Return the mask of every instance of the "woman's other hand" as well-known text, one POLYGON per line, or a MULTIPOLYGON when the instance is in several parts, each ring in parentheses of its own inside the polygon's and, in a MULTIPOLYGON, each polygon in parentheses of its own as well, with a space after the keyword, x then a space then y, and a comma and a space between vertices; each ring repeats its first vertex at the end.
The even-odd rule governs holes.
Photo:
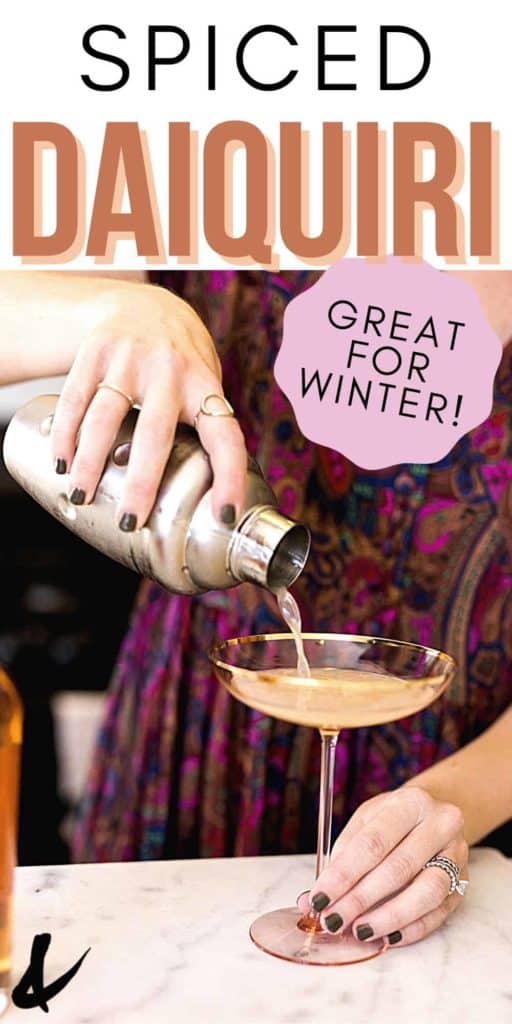
MULTIPOLYGON (((97 386, 102 382, 118 387, 140 407, 118 519, 122 528, 130 530, 143 527, 150 513, 173 442, 178 421, 192 425, 203 398, 208 394, 223 395, 220 365, 212 339, 203 323, 190 306, 171 292, 152 285, 124 283, 119 289, 114 286, 98 296, 98 309, 90 312, 93 325, 78 350, 59 399, 52 427, 52 450, 57 473, 69 473, 69 495, 76 504, 91 502, 115 437, 128 410, 127 398, 117 391, 97 386)), ((197 426, 202 445, 210 456, 214 475, 213 514, 229 525, 244 502, 247 457, 243 437, 236 418, 200 415, 197 426)))
POLYGON ((339 934, 350 929, 355 937, 362 942, 382 937, 390 944, 409 945, 427 936, 441 925, 460 903, 462 898, 456 891, 449 896, 450 878, 443 868, 433 867, 422 870, 427 861, 437 854, 450 858, 459 866, 461 879, 467 879, 468 845, 464 837, 464 822, 461 810, 457 806, 434 799, 421 787, 409 786, 372 798, 358 808, 334 844, 330 864, 318 878, 310 894, 300 896, 299 906, 305 911, 322 907, 321 920, 325 928, 339 934))

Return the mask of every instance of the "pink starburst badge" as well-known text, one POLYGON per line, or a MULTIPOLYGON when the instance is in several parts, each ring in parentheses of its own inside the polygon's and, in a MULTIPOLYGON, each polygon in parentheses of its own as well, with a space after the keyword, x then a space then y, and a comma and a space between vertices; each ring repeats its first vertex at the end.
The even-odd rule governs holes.
POLYGON ((404 462, 433 463, 444 457, 461 437, 486 419, 492 407, 493 382, 501 357, 501 343, 485 317, 475 290, 464 280, 423 263, 405 262, 393 257, 382 264, 347 258, 329 268, 311 288, 292 300, 285 311, 283 340, 274 369, 277 382, 292 404, 300 429, 309 440, 341 452, 361 468, 378 469, 404 462))

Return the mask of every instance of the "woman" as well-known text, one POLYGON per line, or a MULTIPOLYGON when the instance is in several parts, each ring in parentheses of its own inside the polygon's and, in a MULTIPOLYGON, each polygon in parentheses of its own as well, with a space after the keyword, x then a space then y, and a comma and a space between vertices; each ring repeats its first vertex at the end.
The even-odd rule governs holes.
MULTIPOLYGON (((467 878, 467 849, 512 815, 511 747, 512 635, 512 520, 510 394, 512 386, 511 347, 505 348, 492 415, 436 466, 396 466, 382 472, 362 473, 339 454, 310 444, 298 433, 291 411, 272 375, 285 303, 315 280, 316 274, 206 273, 168 274, 165 289, 132 282, 38 274, 1 275, 4 380, 69 371, 52 430, 56 473, 67 473, 71 501, 89 502, 130 395, 142 406, 118 519, 120 530, 141 528, 149 513, 178 419, 192 424, 205 394, 222 394, 221 376, 243 432, 235 419, 199 416, 198 431, 214 467, 214 511, 225 523, 233 521, 243 497, 245 466, 244 438, 276 492, 281 510, 311 527, 312 557, 294 589, 306 628, 403 637, 449 650, 460 669, 448 694, 420 715, 383 727, 342 732, 337 756, 335 821, 339 834, 331 863, 308 897, 331 929, 350 928, 361 941, 381 934, 404 946, 433 931, 461 901, 444 868, 421 870, 432 855, 449 857, 467 878)), ((315 732, 267 719, 235 702, 214 682, 205 656, 210 644, 223 637, 283 628, 272 596, 250 585, 193 599, 173 596, 145 582, 119 660, 75 850, 81 860, 308 851, 314 844, 319 750, 315 732)), ((504 340, 512 320, 510 274, 473 275, 488 315, 504 340)))

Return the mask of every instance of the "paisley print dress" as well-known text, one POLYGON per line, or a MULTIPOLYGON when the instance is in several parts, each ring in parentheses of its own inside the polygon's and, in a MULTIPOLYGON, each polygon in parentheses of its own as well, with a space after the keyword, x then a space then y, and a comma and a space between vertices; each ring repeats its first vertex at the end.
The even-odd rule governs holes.
MULTIPOLYGON (((314 282, 317 273, 227 272, 171 272, 159 280, 185 296, 208 324, 223 364, 225 388, 244 430, 249 451, 256 457, 286 514, 309 525, 313 535, 312 554, 294 589, 306 629, 386 635, 441 647, 455 656, 459 669, 449 692, 424 712, 389 725, 341 732, 336 761, 335 829, 339 830, 362 800, 397 786, 475 737, 501 714, 512 695, 512 345, 506 347, 496 380, 494 405, 488 420, 461 440, 444 460, 434 465, 397 465, 378 472, 362 471, 337 452, 310 443, 299 433, 291 407, 273 379, 273 366, 281 338, 283 311, 290 298, 314 282)), ((283 629, 273 596, 250 584, 193 598, 171 595, 148 580, 142 584, 116 667, 90 780, 74 840, 74 857, 79 860, 116 860, 302 852, 314 849, 320 743, 316 731, 272 720, 234 701, 214 679, 205 653, 218 638, 283 629)))

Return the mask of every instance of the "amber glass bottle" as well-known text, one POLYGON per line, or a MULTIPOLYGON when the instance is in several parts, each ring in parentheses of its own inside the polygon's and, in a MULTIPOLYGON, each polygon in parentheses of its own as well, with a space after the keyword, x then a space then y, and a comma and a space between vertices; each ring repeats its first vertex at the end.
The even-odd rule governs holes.
POLYGON ((22 712, 21 703, 12 682, 4 671, 0 668, 0 1011, 9 987, 12 932, 12 914, 14 871, 16 859, 20 752, 22 737, 22 712))

